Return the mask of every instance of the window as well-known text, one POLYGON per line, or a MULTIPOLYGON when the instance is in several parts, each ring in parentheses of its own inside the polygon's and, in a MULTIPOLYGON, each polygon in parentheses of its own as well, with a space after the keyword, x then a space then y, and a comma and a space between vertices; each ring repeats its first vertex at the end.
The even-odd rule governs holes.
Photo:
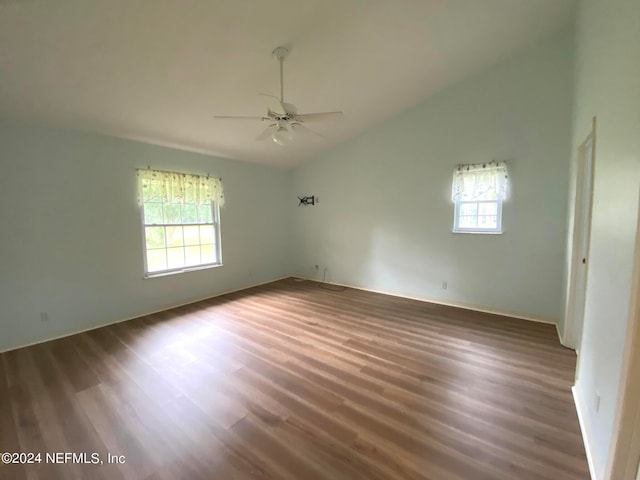
POLYGON ((506 164, 502 162, 492 162, 484 164, 464 165, 457 166, 453 174, 452 199, 455 205, 454 212, 454 232, 463 233, 502 233, 502 202, 506 199, 508 174, 506 164))
POLYGON ((172 172, 149 170, 138 170, 139 202, 141 206, 145 257, 145 275, 150 276, 169 273, 176 273, 206 267, 221 265, 219 207, 223 206, 224 200, 221 180, 216 178, 172 172))

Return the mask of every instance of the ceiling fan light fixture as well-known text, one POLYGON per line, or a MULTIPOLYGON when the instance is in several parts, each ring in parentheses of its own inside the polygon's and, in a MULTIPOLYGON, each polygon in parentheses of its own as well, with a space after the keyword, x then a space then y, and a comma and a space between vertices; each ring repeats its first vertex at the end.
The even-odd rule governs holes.
POLYGON ((292 142, 293 138, 290 131, 286 129, 286 128, 282 126, 278 126, 278 128, 273 132, 272 136, 272 140, 277 144, 283 146, 287 145, 292 142))

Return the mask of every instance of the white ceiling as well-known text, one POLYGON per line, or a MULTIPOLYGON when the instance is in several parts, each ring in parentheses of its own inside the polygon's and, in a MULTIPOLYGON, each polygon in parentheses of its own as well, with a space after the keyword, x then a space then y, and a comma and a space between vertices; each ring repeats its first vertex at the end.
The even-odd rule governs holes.
POLYGON ((394 115, 438 91, 524 47, 568 27, 573 21, 575 1, 569 0, 0 0, 0 116, 98 132, 209 153, 224 157, 284 167, 292 166, 394 115), (285 64, 285 100, 296 104, 299 113, 338 110, 346 112, 341 120, 312 125, 329 139, 325 142, 302 138, 283 148, 269 141, 253 141, 266 125, 259 122, 214 120, 213 115, 265 115, 266 101, 258 92, 278 94, 278 65, 270 53, 278 45, 290 45, 291 53, 285 64))

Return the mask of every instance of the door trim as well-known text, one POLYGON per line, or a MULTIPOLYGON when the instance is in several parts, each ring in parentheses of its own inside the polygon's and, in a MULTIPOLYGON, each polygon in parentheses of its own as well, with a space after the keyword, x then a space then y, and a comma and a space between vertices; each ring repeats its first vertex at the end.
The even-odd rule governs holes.
MULTIPOLYGON (((578 298, 582 297, 582 302, 586 301, 586 292, 588 276, 588 264, 593 204, 593 198, 595 171, 596 129, 596 117, 593 117, 591 130, 579 147, 576 174, 576 183, 573 202, 574 217, 573 222, 573 230, 571 238, 571 259, 568 271, 567 296, 565 311, 565 320, 562 338, 563 344, 567 347, 579 350, 583 322, 584 318, 577 319, 578 298), (580 275, 580 269, 584 258, 586 262, 583 285, 577 285, 580 275), (584 189, 588 189, 589 201, 588 209, 584 204, 584 189), (588 225, 588 232, 584 233, 585 221, 588 225), (585 241, 584 256, 581 247, 585 241), (590 149, 590 156, 584 153, 590 149), (578 289, 582 287, 583 291, 579 293, 578 289), (584 211, 578 211, 581 207, 584 211)), ((584 304, 581 309, 584 311, 584 304)))

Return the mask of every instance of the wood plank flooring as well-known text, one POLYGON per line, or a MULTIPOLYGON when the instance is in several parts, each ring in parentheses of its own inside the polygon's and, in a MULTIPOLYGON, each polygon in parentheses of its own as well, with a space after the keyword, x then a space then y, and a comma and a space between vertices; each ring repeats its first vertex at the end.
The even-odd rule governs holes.
POLYGON ((42 464, 0 465, 0 479, 363 479, 481 480, 486 479, 589 479, 588 468, 570 389, 575 369, 575 353, 560 346, 553 326, 354 290, 329 291, 312 282, 289 279, 0 355, 0 452, 42 453, 42 464), (56 452, 98 453, 103 464, 49 463, 44 454, 56 452), (124 464, 107 463, 107 454, 126 456, 124 464))

